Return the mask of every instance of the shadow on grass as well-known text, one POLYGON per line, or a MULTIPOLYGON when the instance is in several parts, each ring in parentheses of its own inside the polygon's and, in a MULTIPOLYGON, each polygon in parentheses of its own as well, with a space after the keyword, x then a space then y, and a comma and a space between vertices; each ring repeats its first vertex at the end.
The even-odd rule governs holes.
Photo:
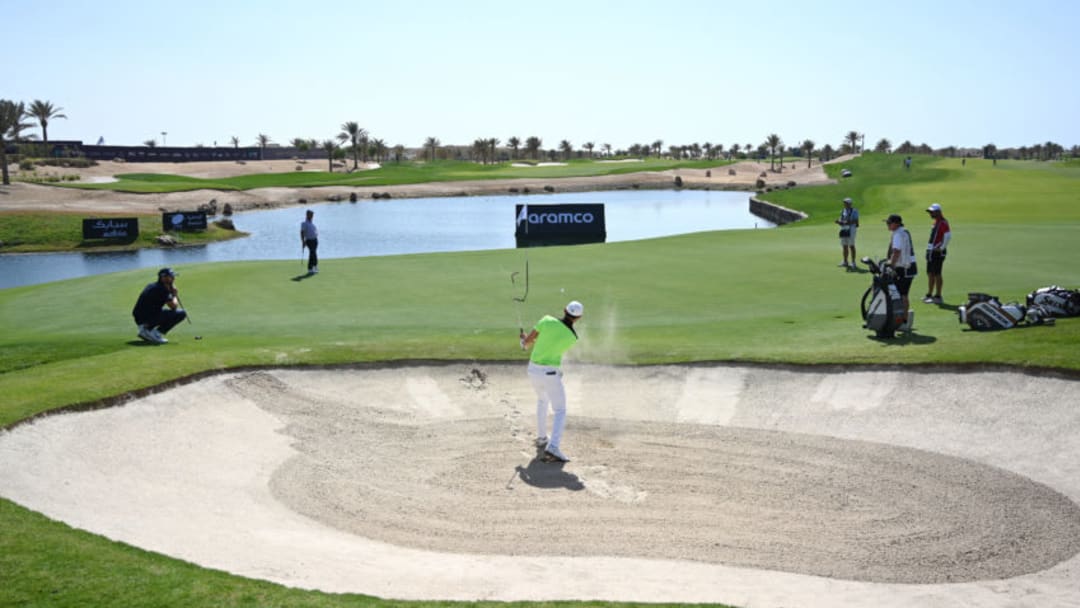
POLYGON ((315 276, 314 273, 308 272, 292 277, 291 280, 295 282, 299 282, 315 276))
POLYGON ((934 336, 924 335, 913 333, 897 333, 893 338, 885 338, 874 335, 866 336, 871 340, 878 342, 884 346, 926 345, 935 343, 938 339, 934 336))

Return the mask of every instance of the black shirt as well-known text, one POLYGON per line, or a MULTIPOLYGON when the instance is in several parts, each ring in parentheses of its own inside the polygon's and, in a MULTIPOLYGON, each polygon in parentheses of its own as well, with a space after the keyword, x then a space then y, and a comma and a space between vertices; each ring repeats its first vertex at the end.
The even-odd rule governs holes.
POLYGON ((162 282, 158 281, 147 285, 140 295, 132 311, 136 323, 142 325, 156 321, 161 310, 173 297, 171 292, 162 282))

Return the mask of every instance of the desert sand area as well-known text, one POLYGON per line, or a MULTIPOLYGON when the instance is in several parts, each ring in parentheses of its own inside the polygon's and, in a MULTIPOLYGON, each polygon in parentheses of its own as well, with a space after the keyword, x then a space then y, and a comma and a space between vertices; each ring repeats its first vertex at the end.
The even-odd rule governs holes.
MULTIPOLYGON (((222 206, 227 203, 237 210, 301 205, 301 199, 312 202, 346 198, 355 193, 359 199, 370 199, 373 194, 389 193, 393 198, 407 198, 507 194, 511 188, 543 193, 545 185, 562 192, 587 191, 627 188, 672 188, 675 177, 680 176, 686 188, 702 188, 752 190, 762 173, 768 186, 784 185, 793 180, 798 186, 831 183, 819 163, 807 168, 805 162, 786 163, 783 171, 769 171, 769 164, 746 161, 712 169, 681 169, 608 176, 464 181, 371 187, 268 188, 243 191, 200 190, 162 194, 139 194, 79 189, 14 181, 10 186, 0 186, 0 211, 50 211, 80 213, 156 213, 160 211, 191 210, 214 199, 222 206)), ((56 175, 78 174, 82 182, 104 181, 122 173, 153 173, 205 178, 218 178, 249 174, 295 172, 296 160, 277 161, 161 163, 121 163, 105 161, 88 168, 44 167, 41 172, 56 175)), ((328 166, 324 162, 310 161, 302 166, 306 171, 325 171, 328 166)), ((842 162, 846 156, 832 162, 842 162)))
POLYGON ((610 366, 569 361, 565 364, 569 414, 563 447, 573 460, 562 465, 540 462, 535 447, 535 399, 522 362, 458 362, 309 369, 237 370, 195 378, 99 409, 48 415, 0 432, 0 495, 72 526, 211 568, 297 587, 407 599, 478 600, 620 600, 650 602, 723 602, 745 607, 1074 607, 1080 605, 1080 382, 1072 375, 991 369, 790 367, 723 365, 610 366))

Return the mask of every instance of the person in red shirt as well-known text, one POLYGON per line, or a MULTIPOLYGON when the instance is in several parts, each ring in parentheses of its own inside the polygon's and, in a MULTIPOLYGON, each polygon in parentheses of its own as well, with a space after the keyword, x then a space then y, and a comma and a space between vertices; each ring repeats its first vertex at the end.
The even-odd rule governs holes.
POLYGON ((941 204, 933 203, 926 210, 934 221, 927 247, 927 261, 928 291, 922 301, 925 303, 942 304, 942 269, 951 235, 950 225, 942 213, 941 204))

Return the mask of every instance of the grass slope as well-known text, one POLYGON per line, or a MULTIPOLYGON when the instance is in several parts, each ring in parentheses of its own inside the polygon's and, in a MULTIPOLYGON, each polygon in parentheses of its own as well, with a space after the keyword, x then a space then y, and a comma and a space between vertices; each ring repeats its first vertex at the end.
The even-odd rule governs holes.
MULTIPOLYGON (((120 241, 101 239, 83 240, 82 220, 87 217, 86 213, 0 212, 0 242, 4 243, 4 253, 13 253, 76 251, 117 251, 159 246, 156 240, 159 235, 164 234, 161 215, 133 215, 139 219, 140 233, 135 239, 120 241)), ((182 245, 198 245, 247 236, 244 232, 223 229, 211 221, 206 231, 194 232, 168 232, 182 245)), ((92 216, 100 218, 121 217, 133 217, 132 214, 105 213, 92 216)))
MULTIPOLYGON (((644 363, 710 360, 850 364, 992 363, 1080 370, 1080 319, 1061 320, 1058 325, 994 333, 964 331, 952 310, 969 291, 985 291, 1009 301, 1047 283, 1080 288, 1080 272, 1068 253, 1080 229, 1079 168, 1034 163, 915 158, 914 169, 905 172, 897 156, 869 155, 846 164, 855 174, 836 185, 768 193, 770 200, 810 213, 808 221, 774 230, 709 232, 637 242, 536 249, 324 260, 321 275, 297 282, 295 262, 251 262, 186 266, 178 284, 194 323, 177 327, 167 347, 139 345, 128 311, 152 271, 132 271, 0 291, 0 424, 9 424, 50 408, 122 394, 194 372, 246 365, 322 364, 403 359, 521 360, 510 275, 529 260, 531 284, 525 314, 527 323, 575 298, 586 303, 583 340, 573 353, 579 359, 598 362, 644 363), (861 326, 857 304, 869 282, 869 274, 842 272, 834 220, 844 196, 852 196, 863 215, 858 247, 861 255, 883 255, 889 235, 881 220, 891 211, 903 214, 918 243, 924 242, 931 223, 923 209, 932 201, 941 202, 955 232, 945 272, 946 307, 915 304, 917 333, 912 338, 877 342, 861 326)), ((115 605, 245 606, 250 605, 372 606, 373 598, 303 593, 205 570, 77 532, 0 499, 0 572, 13 574, 0 592, 0 604, 99 605, 115 597, 115 605)), ((917 278, 911 294, 922 294, 926 284, 925 274, 917 278)))

